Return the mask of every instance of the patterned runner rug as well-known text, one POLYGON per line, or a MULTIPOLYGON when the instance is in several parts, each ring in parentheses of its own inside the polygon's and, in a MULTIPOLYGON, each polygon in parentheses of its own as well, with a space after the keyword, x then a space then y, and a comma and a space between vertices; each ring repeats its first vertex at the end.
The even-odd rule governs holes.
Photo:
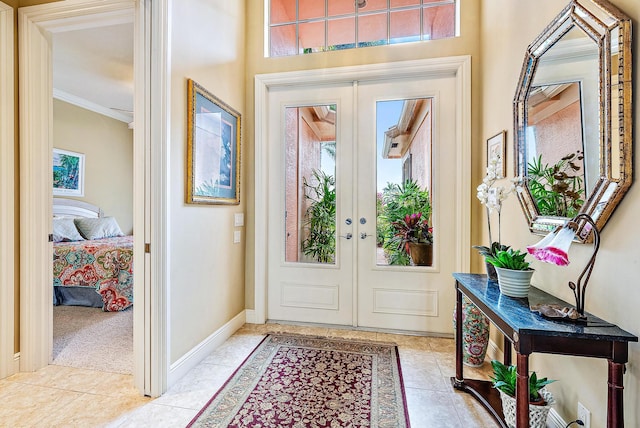
POLYGON ((296 335, 271 334, 264 339, 221 389, 190 422, 189 427, 255 427, 268 428, 285 427, 294 428, 383 427, 396 428, 409 427, 409 423, 397 348, 394 344, 296 335))

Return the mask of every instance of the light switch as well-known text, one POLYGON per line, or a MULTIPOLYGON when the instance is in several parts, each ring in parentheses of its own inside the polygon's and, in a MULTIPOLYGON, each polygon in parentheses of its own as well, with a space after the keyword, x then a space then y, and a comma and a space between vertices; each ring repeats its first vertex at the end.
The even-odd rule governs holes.
POLYGON ((235 227, 239 227, 244 226, 244 214, 242 213, 235 213, 234 218, 234 225, 235 227))
POLYGON ((233 243, 240 243, 241 241, 241 231, 234 231, 233 238, 233 243))

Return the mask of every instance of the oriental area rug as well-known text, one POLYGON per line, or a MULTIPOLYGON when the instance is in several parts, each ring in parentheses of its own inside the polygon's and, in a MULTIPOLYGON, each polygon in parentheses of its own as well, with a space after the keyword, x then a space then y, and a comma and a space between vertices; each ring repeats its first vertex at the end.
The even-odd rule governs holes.
POLYGON ((410 427, 397 348, 394 344, 387 343, 297 335, 271 334, 264 339, 219 391, 209 401, 187 427, 206 427, 317 428, 326 427, 333 428, 346 427, 397 428, 410 427))

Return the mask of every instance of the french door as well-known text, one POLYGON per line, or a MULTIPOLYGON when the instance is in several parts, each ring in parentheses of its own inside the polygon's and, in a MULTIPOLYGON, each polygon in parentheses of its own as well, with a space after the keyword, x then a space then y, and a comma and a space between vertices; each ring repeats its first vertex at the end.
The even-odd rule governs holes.
POLYGON ((266 151, 267 178, 266 315, 267 319, 439 333, 450 333, 454 296, 452 272, 460 268, 461 241, 458 210, 467 211, 468 198, 462 198, 456 170, 459 166, 459 136, 456 127, 458 113, 456 76, 446 75, 397 79, 353 80, 324 85, 282 86, 270 88, 267 101, 268 147, 266 151), (395 229, 389 225, 389 206, 384 203, 410 184, 429 195, 431 210, 423 214, 432 227, 433 255, 430 266, 415 266, 406 252, 402 253, 393 238, 395 229))

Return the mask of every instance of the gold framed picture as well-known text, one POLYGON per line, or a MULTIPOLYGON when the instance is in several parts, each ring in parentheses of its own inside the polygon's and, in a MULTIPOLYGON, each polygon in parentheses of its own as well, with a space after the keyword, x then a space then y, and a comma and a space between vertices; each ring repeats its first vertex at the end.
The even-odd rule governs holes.
POLYGON ((191 79, 188 79, 187 174, 186 204, 227 204, 236 205, 240 203, 240 169, 241 115, 235 110, 191 79))
POLYGON ((502 178, 506 176, 506 135, 507 131, 504 130, 499 133, 491 137, 487 141, 487 166, 489 166, 489 161, 495 157, 499 158, 497 167, 497 171, 501 174, 502 178))

